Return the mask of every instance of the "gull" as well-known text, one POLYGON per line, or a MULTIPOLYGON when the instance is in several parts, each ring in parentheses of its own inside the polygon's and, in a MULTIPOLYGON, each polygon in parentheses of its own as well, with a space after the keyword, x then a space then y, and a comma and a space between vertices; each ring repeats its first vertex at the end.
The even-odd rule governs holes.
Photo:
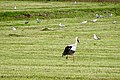
POLYGON ((81 22, 81 24, 86 24, 87 22, 88 21, 85 21, 81 22))
POLYGON ((14 10, 16 10, 16 6, 15 5, 14 10))
POLYGON ((90 21, 95 22, 98 20, 96 19, 90 21))
POLYGON ((93 34, 93 39, 96 40, 100 40, 100 38, 95 35, 97 34, 93 34))
POLYGON ((61 28, 65 27, 65 25, 60 23, 59 25, 61 28))
POLYGON ((113 14, 111 12, 109 16, 112 17, 113 14))
POLYGON ((36 22, 39 23, 40 23, 40 21, 37 17, 36 22))
POLYGON ((18 30, 14 27, 12 27, 12 30, 14 31, 18 30))
POLYGON ((96 14, 96 18, 99 18, 99 16, 100 15, 96 14))
POLYGON ((74 4, 78 3, 76 2, 75 0, 74 4))
POLYGON ((114 24, 116 24, 116 21, 111 22, 114 24))

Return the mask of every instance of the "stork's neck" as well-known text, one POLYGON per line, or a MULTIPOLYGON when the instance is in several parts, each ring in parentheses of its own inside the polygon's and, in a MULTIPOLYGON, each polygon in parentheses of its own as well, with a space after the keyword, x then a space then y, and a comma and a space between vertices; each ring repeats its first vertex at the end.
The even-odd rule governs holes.
POLYGON ((77 47, 78 40, 77 42, 78 38, 76 36, 75 40, 75 44, 77 47))

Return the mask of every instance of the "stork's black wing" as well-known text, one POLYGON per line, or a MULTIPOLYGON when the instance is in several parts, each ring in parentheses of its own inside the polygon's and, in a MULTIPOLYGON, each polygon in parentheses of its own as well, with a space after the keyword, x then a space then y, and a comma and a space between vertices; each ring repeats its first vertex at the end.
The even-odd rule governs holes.
POLYGON ((66 46, 64 51, 62 55, 68 55, 72 47, 73 46, 66 46))

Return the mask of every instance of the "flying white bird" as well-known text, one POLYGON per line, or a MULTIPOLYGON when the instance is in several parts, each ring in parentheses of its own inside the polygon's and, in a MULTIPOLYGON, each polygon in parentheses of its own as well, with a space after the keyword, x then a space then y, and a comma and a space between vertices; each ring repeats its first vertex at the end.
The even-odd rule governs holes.
POLYGON ((95 35, 97 34, 93 34, 93 39, 96 40, 100 40, 100 38, 95 35))
POLYGON ((15 5, 14 10, 16 10, 17 9, 15 5))
POLYGON ((14 31, 18 30, 14 27, 12 27, 12 30, 14 31))
POLYGON ((36 22, 39 23, 40 23, 40 21, 37 17, 36 22))
POLYGON ((114 24, 116 24, 116 21, 111 22, 114 24))
POLYGON ((65 27, 65 25, 60 23, 59 25, 61 28, 65 27))
POLYGON ((98 20, 96 19, 90 21, 95 22, 98 20))
POLYGON ((85 24, 89 21, 84 21, 82 22, 81 23, 81 24, 85 24))
POLYGON ((66 56, 66 59, 68 59, 68 55, 72 55, 73 57, 73 63, 75 61, 74 56, 75 50, 76 52, 77 45, 79 42, 78 37, 76 37, 75 40, 75 44, 67 45, 64 50, 63 54, 62 52, 62 57, 65 56, 66 56))

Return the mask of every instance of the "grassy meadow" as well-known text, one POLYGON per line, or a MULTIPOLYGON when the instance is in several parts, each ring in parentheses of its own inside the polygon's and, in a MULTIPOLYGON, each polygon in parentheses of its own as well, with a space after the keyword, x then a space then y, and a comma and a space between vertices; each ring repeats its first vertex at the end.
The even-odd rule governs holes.
POLYGON ((92 2, 78 2, 75 5, 74 2, 53 2, 41 1, 43 2, 35 1, 0 1, 0 80, 120 80, 120 3, 110 3, 106 2, 102 3, 92 2), (77 47, 75 55, 75 62, 73 63, 71 55, 66 63, 65 57, 61 57, 65 46, 69 44, 73 44, 76 36, 78 36, 80 41, 77 47), (94 23, 90 21, 97 18, 95 16, 96 13, 100 14, 104 16, 104 18, 98 18, 98 21, 94 23), (101 40, 93 40, 93 34, 95 34, 101 38, 101 40), (64 29, 58 26, 59 22, 65 25, 64 29), (36 18, 39 18, 41 22, 36 24, 36 18), (89 22, 85 24, 80 23, 86 20, 89 22), (112 12, 113 16, 109 18, 109 14, 112 12), (25 25, 25 21, 29 21, 29 23, 25 25), (12 30, 12 26, 16 28, 16 30, 12 30), (116 20, 116 24, 111 23, 116 20), (14 10, 14 6, 16 6, 16 10, 14 10))

